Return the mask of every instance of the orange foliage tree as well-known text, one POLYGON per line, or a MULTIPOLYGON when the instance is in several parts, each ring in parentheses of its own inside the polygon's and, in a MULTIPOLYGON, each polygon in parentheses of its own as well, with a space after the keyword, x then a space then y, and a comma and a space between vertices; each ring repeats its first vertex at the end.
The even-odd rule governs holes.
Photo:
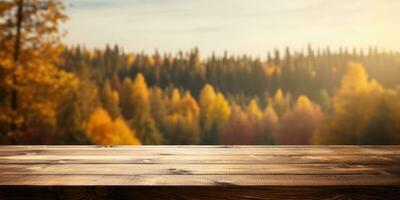
POLYGON ((245 145, 254 144, 254 136, 253 123, 250 117, 237 105, 233 107, 231 116, 227 125, 221 132, 220 135, 220 142, 221 144, 230 145, 236 145, 241 144, 245 145))
POLYGON ((299 96, 296 102, 294 109, 285 113, 282 118, 280 128, 277 133, 276 138, 278 144, 302 145, 311 144, 313 136, 320 128, 321 122, 323 118, 323 114, 319 106, 313 103, 305 96, 299 96))
POLYGON ((88 121, 84 124, 84 128, 88 137, 94 144, 105 145, 140 145, 140 141, 136 137, 134 132, 126 125, 125 121, 121 118, 117 118, 113 121, 107 112, 102 108, 97 108, 91 115, 88 121))
POLYGON ((255 138, 255 144, 275 144, 275 140, 274 136, 279 127, 279 118, 272 105, 268 105, 263 113, 261 118, 257 121, 256 122, 254 130, 255 138))

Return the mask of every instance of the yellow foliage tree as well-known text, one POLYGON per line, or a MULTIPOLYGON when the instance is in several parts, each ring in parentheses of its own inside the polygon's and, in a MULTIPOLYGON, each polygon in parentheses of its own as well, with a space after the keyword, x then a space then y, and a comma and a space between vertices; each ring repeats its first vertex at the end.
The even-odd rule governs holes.
POLYGON ((140 72, 136 77, 133 83, 133 89, 132 94, 133 92, 133 98, 136 104, 138 104, 138 107, 142 105, 144 105, 148 104, 149 98, 149 90, 146 82, 144 77, 140 72))
POLYGON ((201 108, 201 115, 204 116, 205 116, 206 113, 210 106, 214 100, 216 96, 216 93, 214 89, 210 84, 206 84, 202 89, 200 93, 199 99, 199 103, 201 108))
MULTIPOLYGON (((130 110, 125 112, 129 117, 130 115, 129 121, 130 127, 135 130, 138 137, 143 144, 161 144, 163 139, 159 131, 151 114, 150 102, 149 97, 149 90, 145 79, 143 75, 139 73, 131 85, 127 82, 128 87, 123 91, 129 93, 124 95, 125 99, 125 104, 129 105, 130 110)), ((124 89, 125 82, 123 86, 124 89)))
POLYGON ((132 79, 126 78, 123 82, 122 87, 120 92, 122 112, 125 118, 129 120, 133 118, 137 115, 149 110, 148 103, 149 105, 149 90, 143 75, 140 72, 136 77, 132 83, 132 79))
POLYGON ((214 99, 211 103, 206 111, 204 125, 204 132, 202 140, 204 144, 218 144, 219 142, 219 137, 218 135, 221 130, 225 127, 229 119, 231 113, 231 109, 227 101, 223 95, 224 94, 218 93, 214 99))
POLYGON ((45 1, 33 0, 27 1, 20 0, 16 1, 0 2, 0 17, 4 23, 0 27, 0 69, 2 76, 0 82, 0 89, 5 97, 0 106, 0 119, 1 123, 11 124, 11 129, 3 132, 9 132, 14 143, 27 135, 37 136, 44 127, 54 126, 56 122, 55 117, 55 110, 63 96, 69 92, 71 88, 75 87, 78 83, 77 79, 71 74, 57 68, 56 64, 60 62, 59 55, 63 48, 59 40, 61 36, 58 26, 68 18, 63 13, 64 8, 60 0, 49 0, 45 1), (18 135, 18 132, 25 134, 18 135))
POLYGON ((210 129, 213 125, 214 124, 218 124, 218 126, 223 127, 225 126, 228 120, 231 113, 231 110, 229 105, 223 94, 219 93, 218 93, 215 98, 214 100, 209 107, 207 111, 205 127, 207 128, 205 129, 210 129))
POLYGON ((215 90, 214 89, 210 84, 206 84, 200 91, 199 102, 201 110, 201 114, 200 112, 201 118, 201 123, 204 124, 207 111, 211 104, 214 100, 216 96, 215 90))
POLYGON ((247 111, 250 115, 252 117, 256 118, 258 120, 262 118, 263 117, 263 113, 259 106, 257 102, 257 99, 252 99, 247 107, 247 111))
POLYGON ((167 139, 169 144, 197 144, 199 141, 200 128, 199 127, 199 119, 200 109, 196 101, 189 92, 186 92, 183 98, 176 102, 179 98, 172 98, 172 103, 176 105, 175 109, 173 110, 171 114, 167 116, 165 126, 167 130, 167 139))
POLYGON ((353 115, 348 117, 350 117, 354 120, 351 124, 356 125, 352 128, 354 128, 353 133, 360 133, 361 130, 370 116, 375 112, 376 107, 374 106, 379 102, 382 95, 385 92, 383 87, 378 83, 374 80, 369 81, 368 76, 364 68, 361 64, 355 63, 349 63, 346 74, 344 76, 341 82, 341 87, 333 99, 333 108, 336 115, 353 115), (350 108, 352 112, 348 112, 350 108))
POLYGON ((363 66, 357 63, 349 63, 345 74, 342 79, 340 88, 333 98, 333 107, 334 115, 327 121, 327 125, 315 138, 315 143, 324 144, 394 144, 400 141, 394 138, 399 138, 398 133, 399 129, 395 127, 396 121, 400 118, 396 117, 399 110, 397 106, 399 99, 399 94, 390 89, 383 88, 377 81, 368 79, 368 76, 363 66))
POLYGON ((88 137, 93 143, 101 145, 140 145, 140 141, 136 138, 134 133, 126 124, 122 118, 118 118, 113 121, 107 112, 102 108, 97 108, 91 115, 87 123, 85 123, 84 128, 88 137))
POLYGON ((171 108, 172 112, 177 112, 178 108, 179 110, 181 100, 181 96, 180 91, 176 88, 175 87, 172 91, 171 98, 170 98, 171 100, 170 105, 171 103, 171 108))
POLYGON ((278 89, 275 94, 272 102, 276 111, 279 116, 282 116, 285 112, 289 110, 290 106, 290 100, 289 96, 285 96, 282 90, 280 89, 278 89))

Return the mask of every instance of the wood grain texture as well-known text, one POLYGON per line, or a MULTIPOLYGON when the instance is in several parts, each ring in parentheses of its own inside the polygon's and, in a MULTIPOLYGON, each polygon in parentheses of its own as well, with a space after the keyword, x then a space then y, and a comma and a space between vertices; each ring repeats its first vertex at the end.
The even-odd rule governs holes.
POLYGON ((238 175, 242 174, 253 175, 325 175, 380 175, 397 174, 400 170, 399 166, 395 165, 388 165, 384 166, 380 165, 339 164, 255 164, 250 165, 246 164, 213 164, 211 168, 209 164, 155 164, 150 166, 147 164, 62 164, 37 164, 33 165, 27 164, 2 164, 0 170, 0 174, 4 175, 8 174, 23 175, 32 175, 36 174, 47 175, 67 174, 74 175, 96 175, 100 174, 105 175, 238 175))
POLYGON ((131 146, 0 146, 0 199, 37 199, 205 199, 400 199, 400 146, 394 146, 131 146))

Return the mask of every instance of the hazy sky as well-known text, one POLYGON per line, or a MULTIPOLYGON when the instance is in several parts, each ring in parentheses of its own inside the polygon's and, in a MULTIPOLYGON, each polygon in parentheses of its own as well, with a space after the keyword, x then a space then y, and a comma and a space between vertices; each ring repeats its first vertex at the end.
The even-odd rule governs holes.
POLYGON ((107 44, 119 44, 129 51, 144 51, 150 53, 157 48, 161 51, 176 52, 180 49, 186 50, 198 46, 202 54, 208 54, 214 51, 221 55, 226 48, 232 53, 244 53, 259 56, 265 56, 266 52, 275 48, 282 48, 287 45, 298 50, 305 49, 308 43, 316 47, 329 45, 334 49, 340 46, 365 48, 369 45, 376 45, 383 48, 395 50, 400 50, 400 0, 63 0, 67 7, 67 13, 71 19, 64 25, 69 33, 65 40, 69 44, 84 44, 88 47, 103 47, 107 44))

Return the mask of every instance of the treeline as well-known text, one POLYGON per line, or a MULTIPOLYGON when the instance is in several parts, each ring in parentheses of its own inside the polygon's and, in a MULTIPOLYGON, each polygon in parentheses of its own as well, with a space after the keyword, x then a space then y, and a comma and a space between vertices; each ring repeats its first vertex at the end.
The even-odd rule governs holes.
POLYGON ((255 96, 263 98, 267 95, 273 95, 279 88, 295 96, 306 95, 317 102, 326 93, 333 95, 334 89, 338 87, 342 76, 349 61, 362 63, 371 77, 377 80, 386 87, 395 87, 400 77, 400 52, 380 51, 376 48, 370 48, 366 51, 354 49, 350 51, 346 49, 340 49, 334 52, 328 47, 324 49, 313 49, 310 45, 305 52, 293 52, 288 48, 283 52, 276 50, 272 53, 268 53, 264 59, 254 58, 245 55, 241 56, 229 55, 227 51, 221 56, 212 55, 201 60, 199 50, 195 48, 187 52, 179 52, 175 55, 167 54, 162 54, 157 51, 150 55, 142 53, 135 54, 131 53, 125 53, 116 45, 112 47, 108 46, 104 49, 88 50, 80 46, 68 49, 63 54, 65 61, 63 68, 76 74, 90 73, 91 79, 101 86, 109 79, 115 88, 126 77, 134 78, 139 72, 145 76, 149 86, 156 86, 163 89, 177 87, 184 90, 189 90, 196 96, 205 84, 210 84, 223 93, 239 100, 248 100, 255 96))
MULTIPOLYGON (((328 106, 332 106, 333 114, 326 114, 321 110, 321 106, 313 102, 306 96, 302 95, 295 97, 289 93, 278 89, 275 94, 264 99, 254 97, 244 106, 237 104, 234 99, 228 100, 223 93, 215 89, 212 85, 206 84, 199 93, 198 101, 192 96, 189 90, 184 91, 174 88, 163 90, 155 86, 149 89, 143 75, 139 73, 133 81, 127 76, 118 90, 113 90, 111 84, 107 80, 100 93, 103 107, 114 118, 123 117, 134 132, 135 136, 144 144, 398 144, 400 140, 400 94, 398 90, 386 89, 374 80, 370 81, 362 65, 351 62, 346 68, 339 87, 332 98, 327 95, 323 102, 328 106)), ((89 132, 89 135, 106 135, 105 131, 99 127, 98 132, 89 132)), ((98 117, 96 112, 90 116, 90 121, 98 117)))
MULTIPOLYGON (((88 101, 82 104, 75 100, 63 103, 63 105, 75 105, 75 113, 70 113, 69 119, 74 119, 82 113, 92 113, 88 118, 87 123, 82 126, 77 125, 77 129, 81 128, 88 142, 100 144, 135 144, 139 143, 146 144, 398 144, 400 140, 400 90, 386 89, 377 82, 369 79, 362 64, 350 63, 346 68, 338 88, 332 98, 327 93, 324 99, 325 106, 333 109, 331 113, 324 113, 320 105, 312 101, 305 95, 295 96, 288 92, 278 89, 274 94, 263 99, 254 97, 243 106, 208 83, 201 89, 196 100, 190 91, 171 87, 164 90, 157 86, 149 87, 143 75, 139 72, 133 80, 127 77, 115 89, 108 79, 99 89, 92 82, 92 87, 88 87, 88 79, 78 89, 76 94, 90 94, 90 99, 81 98, 80 101, 88 101), (85 107, 79 106, 95 102, 96 93, 99 97, 98 104, 91 106, 93 111, 88 111, 85 107), (121 125, 122 129, 115 125, 118 121, 121 125), (103 127, 115 127, 109 129, 103 127)), ((62 140, 68 143, 77 143, 77 140, 62 140)), ((65 109, 71 112, 71 107, 65 109)), ((69 123, 63 126, 71 127, 69 123)), ((65 133, 65 136, 75 134, 65 133)))
MULTIPOLYGON (((61 59, 56 68, 65 74, 53 76, 55 83, 63 85, 62 96, 55 90, 44 94, 58 99, 54 102, 51 116, 24 113, 27 119, 32 118, 34 123, 26 123, 18 143, 39 144, 243 144, 400 144, 400 92, 395 86, 399 80, 390 80, 400 75, 392 72, 400 69, 398 53, 388 53, 371 51, 369 55, 347 54, 347 60, 339 54, 314 54, 310 47, 307 57, 300 53, 288 54, 282 59, 270 58, 264 61, 244 56, 240 57, 226 56, 201 59, 197 49, 184 54, 179 52, 177 56, 163 55, 127 54, 117 47, 112 49, 108 47, 103 50, 89 50, 81 47, 67 48, 59 54, 61 59), (349 61, 358 59, 366 64, 376 79, 385 74, 384 85, 368 77, 367 69, 363 64, 349 61), (372 64, 382 67, 375 68, 372 64)), ((42 90, 40 85, 31 90, 42 90)), ((32 102, 32 106, 40 106, 35 104, 40 102, 32 102)))

